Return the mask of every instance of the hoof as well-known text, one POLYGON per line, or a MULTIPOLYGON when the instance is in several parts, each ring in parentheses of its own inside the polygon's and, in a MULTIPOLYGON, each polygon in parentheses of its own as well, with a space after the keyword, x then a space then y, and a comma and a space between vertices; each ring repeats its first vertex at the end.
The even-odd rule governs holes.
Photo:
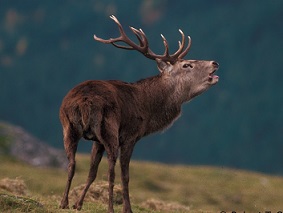
POLYGON ((74 204, 73 207, 73 209, 80 210, 82 209, 82 205, 74 204))
POLYGON ((58 207, 61 209, 69 209, 69 205, 67 204, 62 204, 58 207))
POLYGON ((114 213, 114 209, 108 209, 108 213, 114 213))

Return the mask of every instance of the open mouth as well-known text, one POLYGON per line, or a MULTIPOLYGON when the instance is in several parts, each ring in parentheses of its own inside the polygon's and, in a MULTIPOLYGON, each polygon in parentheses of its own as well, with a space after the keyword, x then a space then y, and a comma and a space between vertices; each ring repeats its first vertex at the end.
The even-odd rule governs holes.
POLYGON ((216 68, 213 72, 209 73, 209 82, 213 82, 211 81, 217 82, 219 78, 220 77, 214 74, 217 70, 216 68))

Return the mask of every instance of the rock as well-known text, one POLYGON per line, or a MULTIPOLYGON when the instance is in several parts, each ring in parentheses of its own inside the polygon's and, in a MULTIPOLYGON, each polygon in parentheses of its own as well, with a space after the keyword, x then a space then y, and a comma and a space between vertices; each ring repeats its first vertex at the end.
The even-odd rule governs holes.
POLYGON ((6 178, 0 180, 0 189, 4 190, 17 195, 27 195, 27 187, 25 183, 22 179, 18 178, 14 179, 6 178))
MULTIPOLYGON (((101 182, 94 182, 90 187, 86 195, 85 200, 86 201, 91 201, 104 203, 108 203, 108 182, 104 181, 99 181, 101 182)), ((122 187, 119 185, 115 185, 113 191, 113 202, 118 205, 124 204, 123 203, 122 187)), ((71 198, 75 200, 77 200, 81 194, 85 186, 85 184, 78 186, 71 190, 70 195, 71 198)))
POLYGON ((142 205, 143 207, 151 209, 156 211, 165 212, 189 212, 190 208, 187 206, 182 205, 178 203, 172 202, 166 202, 161 200, 155 199, 148 199, 148 200, 142 203, 142 205))
POLYGON ((34 166, 45 167, 52 167, 67 168, 67 159, 64 151, 59 150, 52 147, 46 144, 30 134, 20 127, 5 123, 0 122, 0 152, 10 155, 21 161, 22 161, 34 166))

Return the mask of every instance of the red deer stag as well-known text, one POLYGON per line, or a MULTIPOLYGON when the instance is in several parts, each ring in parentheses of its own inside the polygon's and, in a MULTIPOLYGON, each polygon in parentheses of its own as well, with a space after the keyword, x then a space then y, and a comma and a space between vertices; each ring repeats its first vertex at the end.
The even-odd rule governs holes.
POLYGON ((101 39, 94 35, 94 39, 105 44, 111 44, 119 48, 130 50, 136 50, 142 53, 145 57, 155 60, 160 73, 158 75, 141 80, 134 83, 130 83, 114 80, 104 81, 92 80, 81 83, 71 90, 64 98, 60 110, 60 119, 63 127, 64 145, 69 162, 68 167, 68 177, 66 186, 60 208, 68 208, 68 196, 76 165, 75 156, 80 138, 94 141, 91 153, 91 164, 85 188, 73 207, 79 211, 82 207, 84 198, 88 189, 95 179, 97 174, 98 167, 104 152, 106 150, 109 167, 108 173, 109 189, 109 193, 108 212, 114 212, 113 205, 113 191, 115 175, 115 165, 120 151, 121 178, 123 189, 123 212, 132 212, 129 196, 129 165, 131 156, 136 142, 141 138, 154 132, 160 131, 171 125, 180 115, 182 104, 190 100, 218 82, 218 76, 214 74, 220 65, 214 61, 187 60, 183 59, 188 52, 192 41, 188 35, 188 45, 185 48, 185 37, 182 31, 179 30, 183 39, 179 43, 179 48, 174 54, 170 55, 167 41, 163 35, 161 35, 165 47, 165 51, 163 55, 157 55, 150 49, 146 35, 141 29, 130 28, 137 38, 139 44, 132 41, 125 33, 122 26, 115 16, 109 16, 118 26, 120 34, 119 38, 111 38, 107 40, 101 39), (126 45, 121 45, 122 41, 126 45))

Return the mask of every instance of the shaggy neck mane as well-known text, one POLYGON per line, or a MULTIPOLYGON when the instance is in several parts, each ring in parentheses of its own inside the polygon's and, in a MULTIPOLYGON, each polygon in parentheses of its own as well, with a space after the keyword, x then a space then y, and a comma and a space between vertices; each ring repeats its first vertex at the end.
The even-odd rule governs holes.
POLYGON ((147 111, 150 115, 150 120, 148 126, 149 131, 145 134, 149 134, 153 132, 162 130, 166 128, 172 124, 179 116, 181 111, 181 103, 175 95, 175 90, 174 86, 169 83, 164 78, 160 73, 159 75, 138 81, 135 85, 139 89, 143 96, 145 101, 142 103, 143 107, 142 108, 147 111), (172 99, 176 99, 173 102, 172 99))

